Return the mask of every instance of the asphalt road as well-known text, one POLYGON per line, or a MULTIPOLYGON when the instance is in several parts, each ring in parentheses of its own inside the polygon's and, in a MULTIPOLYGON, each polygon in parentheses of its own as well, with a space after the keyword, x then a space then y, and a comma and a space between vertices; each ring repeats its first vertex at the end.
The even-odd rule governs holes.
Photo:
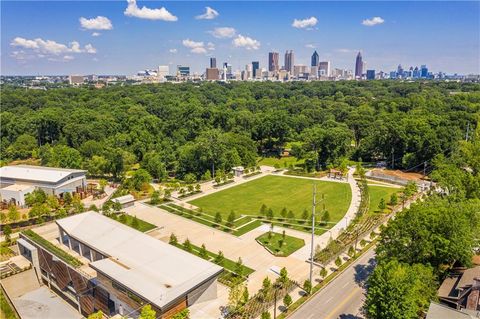
POLYGON ((306 303, 288 318, 293 319, 356 319, 363 318, 361 311, 365 297, 364 295, 365 291, 363 287, 366 280, 373 269, 375 261, 375 254, 373 248, 367 252, 326 287, 306 303))

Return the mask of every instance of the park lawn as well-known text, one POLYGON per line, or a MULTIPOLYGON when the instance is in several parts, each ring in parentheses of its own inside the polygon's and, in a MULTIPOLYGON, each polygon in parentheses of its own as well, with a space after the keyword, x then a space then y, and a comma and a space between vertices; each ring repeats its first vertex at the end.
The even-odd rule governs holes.
POLYGON ((370 198, 370 202, 369 213, 372 213, 379 212, 379 210, 378 206, 382 198, 384 199, 386 204, 388 205, 390 201, 390 197, 393 193, 397 193, 398 198, 399 197, 399 193, 403 190, 400 188, 396 188, 385 186, 368 186, 370 198))
POLYGON ((302 213, 305 208, 310 215, 312 204, 312 195, 313 183, 317 184, 317 212, 320 213, 323 209, 323 205, 325 202, 325 209, 329 211, 331 223, 340 220, 346 212, 350 204, 351 198, 350 184, 337 182, 315 181, 307 179, 289 177, 269 175, 194 200, 188 203, 201 208, 205 212, 212 214, 220 212, 225 220, 232 209, 237 216, 244 215, 252 215, 256 216, 260 215, 260 209, 263 204, 272 209, 275 217, 281 217, 280 213, 284 206, 287 210, 292 210, 296 218, 302 218, 302 213), (325 194, 325 200, 320 202, 321 197, 321 193, 325 194))
POLYGON ((268 232, 256 238, 257 242, 266 248, 271 253, 276 256, 280 256, 284 257, 288 256, 299 249, 305 245, 304 239, 301 239, 287 235, 285 235, 285 239, 283 241, 283 235, 278 233, 272 232, 270 239, 269 236, 270 232, 268 232))
POLYGON ((289 157, 265 157, 259 158, 258 166, 259 165, 271 166, 274 167, 277 163, 280 168, 287 168, 291 165, 295 166, 296 165, 300 165, 304 163, 304 160, 297 160, 297 158, 292 156, 287 156, 289 157))

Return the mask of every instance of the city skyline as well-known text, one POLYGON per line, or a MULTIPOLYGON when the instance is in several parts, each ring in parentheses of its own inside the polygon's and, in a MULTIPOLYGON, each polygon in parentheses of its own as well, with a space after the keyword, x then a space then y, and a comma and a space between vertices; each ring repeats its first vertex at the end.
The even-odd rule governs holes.
POLYGON ((127 2, 99 2, 97 6, 81 3, 40 2, 2 2, 2 49, 1 62, 3 75, 69 74, 133 74, 140 70, 169 64, 171 74, 178 65, 188 65, 196 73, 204 73, 211 57, 216 57, 218 67, 227 61, 235 69, 242 69, 253 61, 259 61, 259 67, 268 69, 268 52, 279 52, 278 67, 284 67, 283 52, 293 50, 295 57, 293 65, 310 65, 312 52, 318 52, 320 61, 331 61, 331 68, 355 69, 354 58, 360 50, 368 69, 391 71, 401 64, 406 68, 427 64, 431 70, 462 74, 479 73, 479 38, 478 3, 385 3, 352 2, 334 3, 285 2, 279 3, 261 2, 255 5, 258 10, 247 11, 249 3, 230 2, 226 3, 138 2, 131 0, 127 2), (36 14, 40 4, 43 8, 41 17, 36 14), (418 14, 419 19, 412 19, 412 13, 418 14), (50 17, 55 23, 48 22, 50 17))

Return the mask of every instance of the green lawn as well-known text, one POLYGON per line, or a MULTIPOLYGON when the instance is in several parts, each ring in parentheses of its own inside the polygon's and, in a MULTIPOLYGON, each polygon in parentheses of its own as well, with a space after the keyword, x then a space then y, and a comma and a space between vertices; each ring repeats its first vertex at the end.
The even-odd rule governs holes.
POLYGON ((119 216, 115 216, 117 215, 113 214, 109 216, 109 217, 118 221, 139 231, 144 232, 154 229, 156 226, 143 220, 133 216, 126 214, 122 214, 119 216), (136 219, 136 222, 133 221, 136 219))
POLYGON ((288 167, 291 164, 295 166, 295 165, 299 165, 304 163, 304 160, 297 160, 297 158, 292 156, 288 156, 290 157, 268 157, 260 158, 258 165, 275 166, 275 164, 277 164, 282 168, 288 167))
POLYGON ((280 256, 284 257, 288 256, 305 245, 304 239, 301 239, 287 235, 286 234, 283 240, 283 235, 278 233, 272 232, 268 232, 256 238, 257 242, 258 242, 263 246, 271 253, 276 256, 280 256))
MULTIPOLYGON (((370 198, 370 202, 369 213, 374 213, 375 211, 379 211, 378 205, 379 205, 381 199, 382 197, 387 205, 390 201, 390 198, 391 194, 401 192, 402 188, 396 188, 380 186, 368 186, 370 198)), ((398 193, 397 196, 399 196, 398 193)))
MULTIPOLYGON (((233 209, 238 217, 243 214, 259 216, 262 203, 272 209, 275 216, 281 217, 280 212, 284 207, 288 210, 292 210, 296 218, 301 218, 304 208, 310 215, 312 202, 312 187, 314 182, 317 186, 317 194, 325 194, 325 201, 317 204, 317 211, 321 213, 325 202, 325 208, 329 211, 331 223, 340 220, 346 212, 349 206, 351 199, 351 193, 349 185, 344 183, 317 181, 297 178, 270 175, 256 179, 246 183, 205 196, 194 200, 188 203, 202 208, 204 212, 215 213, 220 211, 224 220, 233 209)), ((318 199, 322 198, 318 195, 318 199)))

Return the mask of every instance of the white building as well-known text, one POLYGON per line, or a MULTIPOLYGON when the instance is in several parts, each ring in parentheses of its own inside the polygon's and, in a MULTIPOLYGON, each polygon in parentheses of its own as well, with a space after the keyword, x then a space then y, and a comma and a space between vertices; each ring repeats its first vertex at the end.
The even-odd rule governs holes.
POLYGON ((12 202, 20 206, 25 206, 24 196, 37 188, 42 189, 48 195, 62 196, 64 192, 74 193, 85 190, 87 185, 86 178, 86 171, 84 170, 57 168, 25 165, 18 165, 14 166, 5 166, 0 168, 0 195, 2 201, 12 202))
POLYGON ((331 73, 330 68, 330 61, 322 61, 324 62, 319 62, 318 71, 319 69, 319 75, 322 77, 329 77, 331 73))
POLYGON ((165 79, 169 74, 169 66, 167 65, 162 65, 158 66, 157 76, 161 79, 165 79))

